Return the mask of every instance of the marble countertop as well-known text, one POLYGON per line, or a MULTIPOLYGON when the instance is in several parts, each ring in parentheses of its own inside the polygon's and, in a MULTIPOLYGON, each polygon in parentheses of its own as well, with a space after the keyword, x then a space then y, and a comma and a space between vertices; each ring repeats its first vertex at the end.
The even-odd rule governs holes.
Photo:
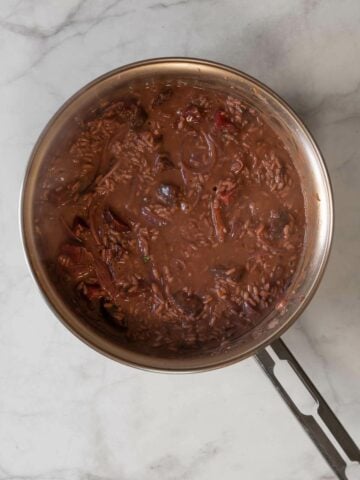
POLYGON ((323 151, 333 182, 336 205, 335 241, 325 278, 313 302, 284 339, 356 441, 360 444, 360 190, 360 3, 356 0, 275 0, 271 2, 228 0, 1 0, 0 17, 0 142, 2 187, 0 193, 0 288, 1 308, 0 337, 0 480, 203 480, 234 479, 257 480, 330 480, 336 478, 252 358, 220 371, 188 376, 173 376, 145 373, 116 364, 86 347, 61 325, 42 300, 24 262, 17 222, 19 190, 29 154, 47 120, 71 94, 96 76, 128 62, 156 56, 195 56, 224 62, 257 77, 283 96, 307 123, 323 151))

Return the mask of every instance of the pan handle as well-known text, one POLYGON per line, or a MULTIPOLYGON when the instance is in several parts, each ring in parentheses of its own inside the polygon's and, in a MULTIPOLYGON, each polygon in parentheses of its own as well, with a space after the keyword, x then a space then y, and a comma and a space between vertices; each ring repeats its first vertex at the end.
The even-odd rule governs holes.
POLYGON ((310 379, 282 340, 277 338, 272 344, 256 354, 257 361, 260 365, 288 406, 321 453, 337 477, 342 480, 351 480, 355 478, 360 478, 360 450, 310 379), (277 367, 284 361, 288 363, 291 374, 295 373, 297 377, 310 395, 315 403, 311 413, 306 409, 306 413, 301 411, 301 406, 297 405, 296 400, 291 397, 291 392, 287 391, 276 374, 277 367))

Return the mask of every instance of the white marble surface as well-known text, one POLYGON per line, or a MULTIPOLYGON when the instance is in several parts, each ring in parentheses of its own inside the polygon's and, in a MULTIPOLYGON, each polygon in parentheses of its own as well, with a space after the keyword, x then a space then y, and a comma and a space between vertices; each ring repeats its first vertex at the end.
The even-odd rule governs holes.
POLYGON ((360 194, 360 2, 356 0, 274 0, 270 2, 230 0, 0 0, 0 141, 2 186, 0 193, 0 301, 0 479, 103 480, 173 480, 202 479, 331 480, 334 476, 252 359, 222 371, 192 376, 169 376, 144 373, 116 364, 84 346, 59 324, 41 299, 25 265, 20 244, 17 219, 19 189, 29 153, 44 124, 69 95, 96 76, 127 62, 154 56, 186 55, 213 59, 238 67, 267 83, 291 103, 309 125, 325 155, 334 185, 337 215, 334 248, 325 279, 309 309, 284 337, 354 438, 360 443, 360 194))

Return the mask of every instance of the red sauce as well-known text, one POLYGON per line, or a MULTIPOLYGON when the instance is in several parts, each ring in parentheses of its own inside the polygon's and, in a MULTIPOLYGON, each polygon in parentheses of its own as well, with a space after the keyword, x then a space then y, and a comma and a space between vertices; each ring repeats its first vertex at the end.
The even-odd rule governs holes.
POLYGON ((51 276, 70 303, 80 309, 87 319, 105 331, 110 330, 123 342, 135 349, 185 353, 204 348, 213 348, 241 336, 263 320, 289 286, 302 252, 305 227, 304 201, 297 171, 283 143, 260 113, 240 99, 208 88, 173 81, 168 83, 155 81, 125 90, 121 99, 100 107, 58 156, 49 160, 38 189, 38 207, 35 219, 41 247, 51 276))

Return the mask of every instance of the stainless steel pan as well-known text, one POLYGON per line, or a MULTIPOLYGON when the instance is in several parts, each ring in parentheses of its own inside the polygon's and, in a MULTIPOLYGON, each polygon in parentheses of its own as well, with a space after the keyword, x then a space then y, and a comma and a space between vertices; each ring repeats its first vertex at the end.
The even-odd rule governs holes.
POLYGON ((139 62, 114 70, 90 83, 70 98, 48 123, 35 146, 30 159, 23 186, 21 209, 21 225, 24 247, 30 268, 47 302, 62 322, 76 335, 90 346, 113 359, 132 366, 155 371, 170 372, 195 372, 223 367, 255 354, 260 363, 281 394, 316 444, 339 478, 346 479, 346 464, 360 460, 358 449, 279 337, 294 323, 314 295, 324 272, 329 253, 333 230, 333 203, 330 182, 320 151, 306 127, 288 105, 267 87, 242 72, 226 66, 203 60, 184 58, 164 58, 139 62), (307 231, 304 253, 298 269, 284 299, 263 322, 227 349, 216 354, 207 353, 187 358, 160 358, 131 351, 93 328, 73 311, 63 299, 48 276, 35 240, 34 221, 34 197, 41 167, 47 160, 72 135, 78 124, 100 100, 111 98, 121 86, 142 79, 155 77, 189 79, 240 95, 266 115, 273 127, 278 131, 290 152, 300 176, 304 192, 307 222, 307 231), (287 361, 302 380, 318 404, 317 411, 312 415, 303 415, 276 377, 274 370, 275 362, 287 361))

